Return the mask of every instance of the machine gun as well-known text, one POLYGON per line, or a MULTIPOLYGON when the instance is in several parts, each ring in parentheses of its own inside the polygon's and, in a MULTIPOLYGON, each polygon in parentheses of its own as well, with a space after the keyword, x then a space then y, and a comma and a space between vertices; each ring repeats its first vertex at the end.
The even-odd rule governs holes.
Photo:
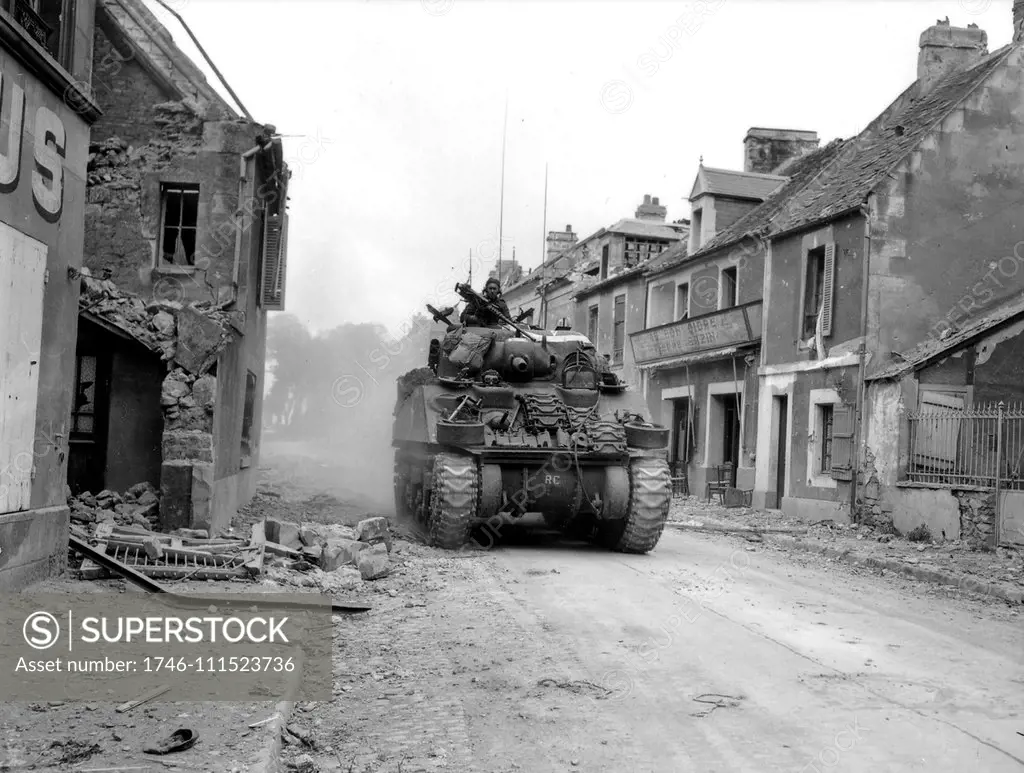
POLYGON ((456 293, 462 297, 467 303, 471 302, 480 307, 488 308, 493 313, 503 322, 513 328, 522 335, 533 340, 537 341, 541 339, 511 319, 496 307, 497 306, 471 288, 468 284, 457 283, 455 287, 456 293))

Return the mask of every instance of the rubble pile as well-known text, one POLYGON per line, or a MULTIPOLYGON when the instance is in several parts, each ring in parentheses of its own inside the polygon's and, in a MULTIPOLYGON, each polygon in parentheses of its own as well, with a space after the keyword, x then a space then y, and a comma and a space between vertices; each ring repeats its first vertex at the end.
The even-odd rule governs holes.
POLYGON ((68 501, 71 512, 71 523, 83 525, 105 523, 126 526, 136 526, 146 529, 155 528, 159 522, 159 494, 152 484, 146 482, 135 485, 123 493, 105 490, 95 494, 85 492, 77 496, 69 496, 68 501))
POLYGON ((269 560, 267 575, 274 582, 320 588, 328 592, 354 588, 364 581, 370 581, 386 577, 392 571, 391 556, 394 546, 388 519, 383 517, 372 517, 360 521, 354 528, 335 524, 310 523, 296 524, 290 522, 270 519, 265 522, 268 542, 273 546, 267 550, 276 556, 269 560))
POLYGON ((154 351, 159 352, 164 361, 174 360, 193 372, 203 372, 213 364, 217 355, 233 338, 228 328, 236 321, 237 313, 221 311, 208 302, 196 302, 186 305, 174 300, 154 299, 147 302, 137 295, 120 290, 112 281, 93 278, 87 269, 83 269, 79 307, 81 312, 89 312, 116 326, 154 351))

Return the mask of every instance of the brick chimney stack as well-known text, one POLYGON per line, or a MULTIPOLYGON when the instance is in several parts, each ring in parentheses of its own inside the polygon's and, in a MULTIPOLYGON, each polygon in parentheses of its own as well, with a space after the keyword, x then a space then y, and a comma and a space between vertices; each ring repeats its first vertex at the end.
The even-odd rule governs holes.
MULTIPOLYGON (((938 22, 924 31, 920 38, 920 48, 918 62, 918 94, 923 94, 929 91, 943 78, 952 72, 967 69, 988 54, 987 41, 987 34, 973 23, 966 28, 951 27, 948 18, 938 22)), ((1021 8, 1019 0, 1014 5, 1015 30, 1021 8)))
POLYGON ((667 207, 660 205, 658 196, 652 199, 651 195, 645 194, 643 203, 637 209, 635 213, 635 218, 641 220, 646 220, 664 222, 667 215, 667 207))

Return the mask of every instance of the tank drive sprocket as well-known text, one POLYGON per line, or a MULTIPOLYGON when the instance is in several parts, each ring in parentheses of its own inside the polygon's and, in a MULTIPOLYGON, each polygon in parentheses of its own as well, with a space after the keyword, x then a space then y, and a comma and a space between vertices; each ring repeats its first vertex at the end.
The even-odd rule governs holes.
POLYGON ((622 553, 647 553, 657 545, 665 525, 671 502, 671 483, 669 466, 665 460, 652 458, 634 459, 629 467, 630 495, 628 512, 623 520, 605 522, 599 527, 598 540, 605 547, 622 553))
POLYGON ((428 530, 430 544, 448 550, 459 550, 467 543, 477 511, 480 487, 479 474, 476 459, 468 455, 441 453, 434 458, 433 469, 433 488, 431 496, 428 530))

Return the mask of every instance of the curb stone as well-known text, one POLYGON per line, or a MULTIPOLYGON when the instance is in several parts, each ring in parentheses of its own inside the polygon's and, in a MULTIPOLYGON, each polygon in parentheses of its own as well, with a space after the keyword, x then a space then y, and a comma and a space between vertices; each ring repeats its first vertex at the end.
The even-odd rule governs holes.
POLYGON ((285 728, 295 707, 295 702, 285 700, 277 703, 274 710, 275 714, 274 718, 267 726, 266 737, 250 765, 250 770, 256 773, 281 773, 281 760, 282 738, 285 728))
POLYGON ((952 586, 979 594, 996 597, 1013 604, 1024 604, 1024 591, 1011 590, 998 585, 977 580, 966 574, 953 574, 933 569, 929 569, 889 559, 882 559, 857 553, 849 549, 842 550, 822 545, 817 545, 789 537, 773 537, 775 543, 804 552, 815 553, 851 564, 861 564, 878 569, 883 569, 915 579, 919 581, 952 586))
POLYGON ((751 527, 712 526, 708 525, 697 526, 681 522, 676 522, 668 521, 666 526, 686 531, 713 533, 772 535, 776 534, 789 535, 805 535, 809 529, 803 528, 790 528, 768 527, 763 528, 751 527))

